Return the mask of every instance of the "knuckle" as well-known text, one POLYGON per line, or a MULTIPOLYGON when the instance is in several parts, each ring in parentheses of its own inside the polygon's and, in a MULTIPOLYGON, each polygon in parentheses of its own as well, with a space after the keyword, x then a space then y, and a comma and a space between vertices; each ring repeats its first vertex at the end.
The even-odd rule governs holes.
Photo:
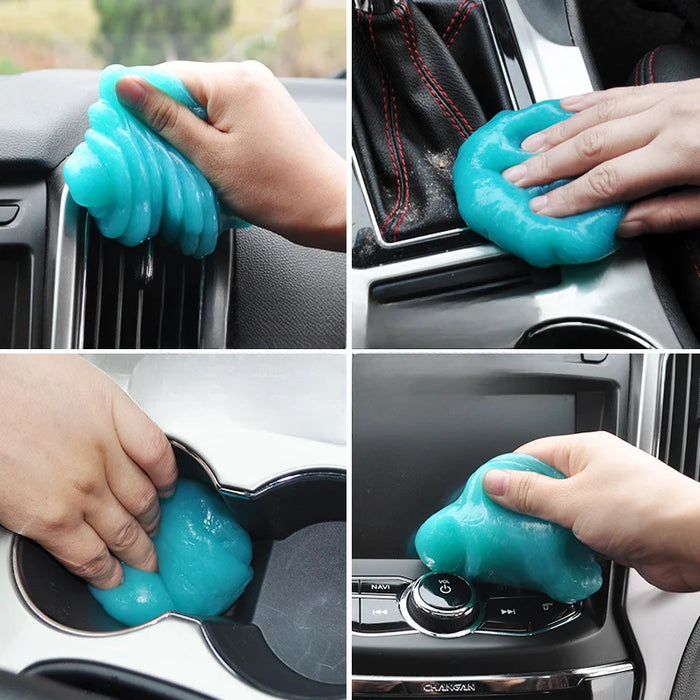
POLYGON ((117 531, 109 544, 114 550, 121 551, 128 550, 136 544, 140 535, 140 527, 138 523, 134 518, 130 518, 121 525, 117 531))
POLYGON ((599 129, 590 129, 585 131, 577 138, 575 143, 576 151, 579 157, 585 159, 590 159, 598 157, 602 153, 604 146, 604 140, 603 135, 599 129))
POLYGON ((690 222, 685 212, 681 207, 666 205, 660 211, 658 217, 658 222, 661 229, 665 231, 679 231, 684 230, 690 227, 690 222))
POLYGON ((523 472, 520 477, 517 483, 516 491, 514 495, 516 505, 518 510, 526 514, 530 514, 533 512, 537 475, 529 472, 523 472))
POLYGON ((100 490, 100 484, 97 478, 86 476, 85 477, 77 479, 73 481, 73 486, 77 492, 83 496, 89 497, 97 494, 100 490))
POLYGON ((78 560, 72 567, 73 573, 82 578, 89 579, 98 579, 106 576, 110 571, 112 563, 110 553, 105 547, 98 551, 78 560))
POLYGON ((134 500, 134 504, 132 508, 132 512, 137 518, 147 515, 154 509, 157 504, 157 495, 155 490, 151 485, 147 488, 145 488, 135 495, 134 500))
POLYGON ((604 122, 610 120, 615 112, 617 105, 617 101, 614 97, 609 97, 597 104, 596 111, 596 116, 599 121, 604 122))
POLYGON ((617 173, 613 167, 608 164, 604 164, 590 171, 588 178, 588 184, 591 191, 596 197, 603 199, 609 199, 615 197, 619 189, 617 173))
POLYGON ((568 120, 564 120, 559 122, 553 126, 551 132, 547 133, 547 142, 560 143, 568 139, 569 131, 569 125, 567 124, 568 120))
POLYGON ((155 424, 152 424, 149 433, 146 437, 144 443, 144 462, 143 466, 152 467, 161 464, 170 458, 172 450, 169 440, 155 424))
POLYGON ((74 518, 69 512, 63 509, 58 509, 54 510, 48 510, 42 513, 40 520, 42 529, 50 533, 56 533, 64 531, 73 524, 74 518))
POLYGON ((177 125, 179 111, 175 105, 164 98, 158 98, 149 111, 149 122, 154 131, 161 133, 171 132, 175 130, 177 125))

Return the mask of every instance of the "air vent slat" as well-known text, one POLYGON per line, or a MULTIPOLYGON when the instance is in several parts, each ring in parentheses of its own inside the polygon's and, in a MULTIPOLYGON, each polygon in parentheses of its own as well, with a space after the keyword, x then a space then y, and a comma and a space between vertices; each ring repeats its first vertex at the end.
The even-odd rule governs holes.
POLYGON ((76 333, 76 338, 82 338, 82 347, 87 349, 198 348, 204 289, 204 267, 200 261, 182 256, 179 252, 155 242, 148 242, 134 248, 127 248, 100 235, 93 221, 88 221, 81 259, 84 263, 77 282, 84 290, 84 294, 76 294, 76 298, 83 300, 83 310, 76 333))
POLYGON ((698 411, 700 407, 700 361, 695 355, 671 355, 668 360, 664 378, 664 393, 662 409, 659 457, 669 465, 693 479, 700 480, 700 456, 698 455, 699 439, 698 411))

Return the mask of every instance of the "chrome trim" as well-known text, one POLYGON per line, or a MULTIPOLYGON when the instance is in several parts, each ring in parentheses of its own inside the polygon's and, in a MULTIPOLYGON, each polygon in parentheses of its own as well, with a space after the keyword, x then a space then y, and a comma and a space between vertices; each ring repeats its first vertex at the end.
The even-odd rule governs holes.
POLYGON ((518 0, 504 0, 518 44, 535 102, 563 97, 569 95, 591 92, 593 88, 581 51, 577 46, 567 46, 554 43, 540 34, 530 23, 520 8, 518 0))
POLYGON ((643 353, 641 375, 639 379, 639 392, 630 391, 630 423, 634 430, 634 434, 630 436, 632 444, 658 459, 660 446, 660 431, 662 416, 666 367, 669 359, 667 353, 643 353))
MULTIPOLYGON (((56 242, 56 255, 54 263, 55 267, 52 302, 50 344, 51 349, 72 349, 74 345, 74 330, 76 325, 75 308, 75 291, 77 282, 78 258, 78 241, 81 213, 81 209, 70 196, 67 184, 62 191, 56 242)), ((51 264, 50 255, 47 264, 51 264)))
POLYGON ((527 674, 502 674, 456 677, 425 677, 419 678, 403 677, 359 676, 353 677, 352 686, 352 693, 382 694, 387 693, 414 696, 461 695, 504 694, 574 689, 586 683, 592 693, 593 700, 631 700, 634 680, 632 663, 621 662, 601 666, 567 670, 527 674), (607 680, 617 681, 615 694, 604 692, 610 689, 610 684, 601 681, 607 680))
MULTIPOLYGON (((607 323, 602 320, 595 320, 569 319, 563 318, 561 319, 548 321, 540 324, 528 330, 521 338, 521 341, 530 336, 535 336, 539 333, 550 329, 571 328, 587 328, 601 330, 614 333, 641 346, 635 350, 652 350, 656 348, 651 339, 640 331, 633 330, 625 325, 614 322, 607 323)), ((535 352, 538 348, 531 348, 525 347, 520 349, 535 352)))

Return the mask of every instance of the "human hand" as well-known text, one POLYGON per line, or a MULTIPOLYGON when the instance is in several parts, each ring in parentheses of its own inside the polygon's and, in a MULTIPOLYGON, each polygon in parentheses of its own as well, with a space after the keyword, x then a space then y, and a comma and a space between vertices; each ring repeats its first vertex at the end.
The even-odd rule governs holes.
POLYGON ((694 535, 700 531, 700 484, 609 433, 598 432, 545 438, 523 445, 516 451, 531 455, 553 466, 569 478, 555 479, 531 472, 492 470, 485 475, 483 483, 489 497, 506 508, 557 523, 572 530, 576 537, 600 553, 636 570, 653 585, 668 591, 692 591, 700 589, 700 538, 694 535))
POLYGON ((562 108, 576 113, 567 119, 525 139, 521 147, 537 154, 520 165, 507 169, 502 175, 522 188, 563 178, 576 178, 572 182, 531 200, 531 209, 541 215, 564 217, 619 202, 632 201, 669 188, 685 188, 670 194, 657 195, 630 206, 617 232, 619 236, 629 237, 648 232, 669 232, 689 229, 700 226, 700 168, 698 164, 700 150, 700 79, 671 83, 659 83, 636 87, 619 88, 561 99, 562 108))
POLYGON ((299 244, 333 250, 344 250, 346 238, 346 186, 345 163, 321 137, 282 85, 266 67, 254 61, 239 63, 169 62, 160 66, 181 80, 207 112, 209 123, 198 118, 185 107, 138 76, 125 76, 116 85, 119 100, 155 132, 171 144, 199 168, 225 204, 245 220, 279 233, 299 244))
POLYGON ((150 535, 157 529, 160 517, 157 493, 165 497, 173 494, 177 473, 173 451, 164 434, 113 381, 87 361, 75 355, 5 355, 0 358, 0 433, 3 437, 0 449, 0 524, 37 542, 75 574, 100 588, 111 588, 121 583, 123 575, 118 558, 136 568, 157 571, 157 557, 150 535))

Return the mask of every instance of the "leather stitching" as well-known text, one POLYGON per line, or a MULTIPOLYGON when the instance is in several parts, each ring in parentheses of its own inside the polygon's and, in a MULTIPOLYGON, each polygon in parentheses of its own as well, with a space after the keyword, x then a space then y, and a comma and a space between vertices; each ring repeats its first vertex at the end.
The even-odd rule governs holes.
POLYGON ((636 64, 635 71, 635 77, 634 82, 635 86, 639 86, 639 80, 640 70, 642 61, 641 57, 636 64))
POLYGON ((398 209, 402 198, 403 190, 391 136, 389 113, 386 92, 387 83, 386 76, 379 54, 377 46, 372 23, 373 17, 373 13, 368 13, 368 25, 369 33, 374 52, 380 69, 382 89, 382 96, 386 136, 387 144, 396 180, 396 199, 393 207, 382 223, 381 229, 382 235, 388 224, 398 209))
POLYGON ((431 73, 421 56, 417 44, 417 39, 410 9, 407 3, 403 3, 406 10, 407 16, 413 39, 414 50, 417 56, 428 75, 434 82, 436 87, 441 93, 450 106, 453 108, 462 119, 470 134, 474 132, 468 121, 454 103, 435 76, 431 73))
POLYGON ((465 141, 467 137, 462 128, 442 102, 419 67, 412 48, 408 32, 404 24, 403 18, 399 9, 399 5, 395 5, 393 10, 399 19, 402 28, 409 52, 409 56, 418 74, 442 110, 458 131, 465 141))
POLYGON ((394 229, 394 234, 393 241, 397 242, 399 229, 408 211, 410 196, 410 181, 408 175, 408 171, 399 130, 398 114, 398 110, 395 92, 392 87, 392 97, 394 109, 394 115, 399 153, 402 166, 402 171, 404 176, 405 188, 405 201, 403 211, 394 229))
POLYGON ((659 46, 651 52, 649 59, 648 70, 649 70, 650 80, 651 83, 654 83, 653 66, 653 62, 656 54, 661 47, 659 46))
MULTIPOLYGON (((425 72, 432 80, 444 99, 461 118, 469 133, 473 133, 473 129, 467 120, 429 69, 423 60, 417 45, 416 33, 411 14, 410 9, 405 2, 401 2, 398 6, 395 6, 395 10, 401 22, 408 44, 410 50, 412 49, 415 56, 421 64, 425 72), (411 48, 411 43, 403 22, 403 18, 398 10, 399 5, 405 9, 411 33, 413 46, 411 48)), ((456 121, 435 94, 431 89, 438 102, 463 137, 467 138, 462 128, 457 125, 456 121)), ((420 74, 426 85, 430 85, 424 75, 420 74)))
POLYGON ((470 0, 462 0, 446 29, 442 36, 443 42, 447 37, 450 31, 457 20, 463 8, 468 2, 470 0))
POLYGON ((481 3, 476 3, 471 5, 464 14, 461 21, 459 25, 456 29, 453 35, 447 44, 448 49, 454 42, 461 30, 465 23, 467 17, 473 10, 477 8, 482 7, 481 3))

